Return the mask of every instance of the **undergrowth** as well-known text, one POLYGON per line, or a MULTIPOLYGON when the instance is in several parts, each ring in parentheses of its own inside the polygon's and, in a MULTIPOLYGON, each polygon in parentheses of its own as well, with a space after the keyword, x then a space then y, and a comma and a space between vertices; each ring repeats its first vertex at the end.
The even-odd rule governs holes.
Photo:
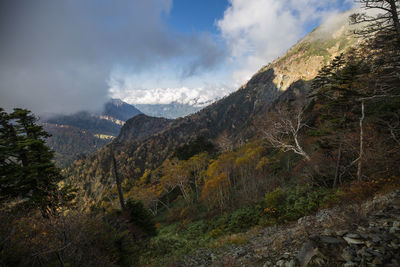
MULTIPOLYGON (((377 194, 389 191, 400 187, 399 178, 391 177, 347 184, 337 189, 318 187, 313 187, 305 185, 289 185, 285 187, 276 189, 266 194, 264 201, 238 209, 232 212, 226 212, 210 218, 208 213, 197 214, 201 219, 194 220, 187 223, 179 222, 165 223, 161 225, 158 236, 151 239, 141 253, 140 265, 154 265, 158 266, 167 265, 181 261, 187 255, 195 254, 199 248, 218 249, 228 248, 232 245, 242 245, 248 242, 250 236, 260 228, 277 224, 291 223, 301 217, 315 213, 320 209, 340 204, 351 203, 367 199, 377 194)), ((159 219, 164 218, 166 214, 160 215, 159 219)))

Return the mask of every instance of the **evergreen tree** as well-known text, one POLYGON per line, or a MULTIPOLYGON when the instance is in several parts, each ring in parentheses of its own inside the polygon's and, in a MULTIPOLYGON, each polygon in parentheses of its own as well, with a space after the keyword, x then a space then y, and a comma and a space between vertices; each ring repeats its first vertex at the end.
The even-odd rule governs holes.
POLYGON ((13 204, 29 208, 39 209, 42 213, 44 217, 54 213, 61 200, 61 196, 73 197, 65 193, 70 189, 65 188, 60 191, 57 183, 63 179, 59 169, 55 165, 53 161, 53 152, 45 145, 45 139, 50 135, 43 130, 42 127, 36 124, 37 119, 32 115, 30 111, 23 109, 14 109, 14 112, 9 114, 0 108, 0 203, 7 205, 13 204))

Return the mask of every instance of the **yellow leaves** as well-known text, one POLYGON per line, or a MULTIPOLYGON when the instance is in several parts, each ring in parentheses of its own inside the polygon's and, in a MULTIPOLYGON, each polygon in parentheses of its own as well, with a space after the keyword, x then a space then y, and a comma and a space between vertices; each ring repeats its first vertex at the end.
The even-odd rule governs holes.
POLYGON ((142 176, 141 177, 139 181, 139 184, 143 184, 142 185, 146 184, 150 181, 151 171, 152 170, 146 169, 142 176))
POLYGON ((206 152, 202 152, 204 153, 197 154, 195 155, 185 162, 185 167, 189 170, 196 173, 198 175, 199 172, 204 169, 207 168, 208 164, 209 164, 210 158, 209 154, 206 152))
POLYGON ((277 211, 277 209, 275 208, 268 208, 268 207, 264 209, 264 213, 269 214, 275 215, 277 211))
POLYGON ((235 152, 225 152, 220 155, 218 159, 213 161, 209 166, 205 174, 209 177, 214 177, 219 175, 223 172, 228 173, 226 172, 230 172, 233 168, 235 163, 236 157, 235 152))
POLYGON ((209 179, 205 182, 201 195, 201 200, 205 200, 209 202, 212 206, 218 205, 218 203, 222 203, 225 198, 226 198, 229 188, 230 184, 226 173, 222 173, 214 178, 209 179))
POLYGON ((134 186, 129 192, 127 197, 125 198, 133 198, 133 199, 142 201, 143 203, 146 207, 150 207, 159 201, 159 198, 163 195, 164 191, 160 185, 156 184, 157 185, 138 186, 134 186))
POLYGON ((257 164, 256 169, 257 171, 261 171, 270 164, 270 160, 268 158, 264 157, 262 157, 257 164))
POLYGON ((180 161, 175 159, 169 160, 171 159, 167 159, 163 164, 162 169, 163 176, 161 177, 160 182, 161 185, 168 190, 171 190, 180 184, 187 184, 189 181, 190 172, 186 165, 185 161, 180 161))
POLYGON ((246 166, 244 165, 248 165, 250 163, 250 159, 247 157, 240 157, 236 159, 235 163, 236 167, 240 168, 246 166))

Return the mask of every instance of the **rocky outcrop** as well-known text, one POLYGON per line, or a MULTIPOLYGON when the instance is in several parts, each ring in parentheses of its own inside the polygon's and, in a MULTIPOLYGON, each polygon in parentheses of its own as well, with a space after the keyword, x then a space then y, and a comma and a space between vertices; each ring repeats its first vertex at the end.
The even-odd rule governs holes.
POLYGON ((262 229, 255 233, 249 232, 249 242, 242 246, 232 246, 224 250, 215 250, 209 249, 199 250, 196 256, 188 256, 183 266, 228 266, 224 263, 229 262, 229 266, 280 266, 284 267, 309 266, 400 266, 400 191, 395 191, 387 195, 378 197, 361 204, 356 204, 322 210, 315 215, 301 218, 295 223, 285 226, 275 226, 262 229))
POLYGON ((118 120, 124 122, 133 117, 139 114, 143 113, 134 106, 126 103, 119 99, 111 99, 111 100, 107 102, 104 106, 104 108, 103 115, 109 117, 109 118, 113 118, 118 120))
POLYGON ((128 120, 122 128, 119 135, 116 139, 116 142, 132 142, 141 140, 153 134, 161 131, 166 128, 166 126, 172 121, 164 118, 150 117, 144 114, 140 114, 128 120))

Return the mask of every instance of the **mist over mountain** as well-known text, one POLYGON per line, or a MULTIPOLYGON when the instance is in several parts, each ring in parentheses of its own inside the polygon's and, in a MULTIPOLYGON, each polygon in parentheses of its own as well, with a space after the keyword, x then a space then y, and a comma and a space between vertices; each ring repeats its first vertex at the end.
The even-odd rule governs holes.
POLYGON ((126 103, 119 99, 112 99, 106 103, 102 115, 110 117, 124 122, 133 117, 137 115, 143 113, 134 106, 126 103))
POLYGON ((186 116, 195 113, 216 101, 217 99, 201 102, 194 99, 188 103, 172 102, 168 104, 134 104, 139 109, 145 114, 150 116, 167 118, 174 119, 186 116))
POLYGON ((52 135, 46 142, 56 153, 56 161, 59 166, 65 166, 81 155, 91 154, 110 142, 119 134, 121 128, 127 120, 139 114, 143 114, 137 108, 118 99, 112 99, 103 105, 103 111, 95 113, 87 111, 83 111, 68 115, 54 115, 42 120, 42 124, 45 130, 52 135))

